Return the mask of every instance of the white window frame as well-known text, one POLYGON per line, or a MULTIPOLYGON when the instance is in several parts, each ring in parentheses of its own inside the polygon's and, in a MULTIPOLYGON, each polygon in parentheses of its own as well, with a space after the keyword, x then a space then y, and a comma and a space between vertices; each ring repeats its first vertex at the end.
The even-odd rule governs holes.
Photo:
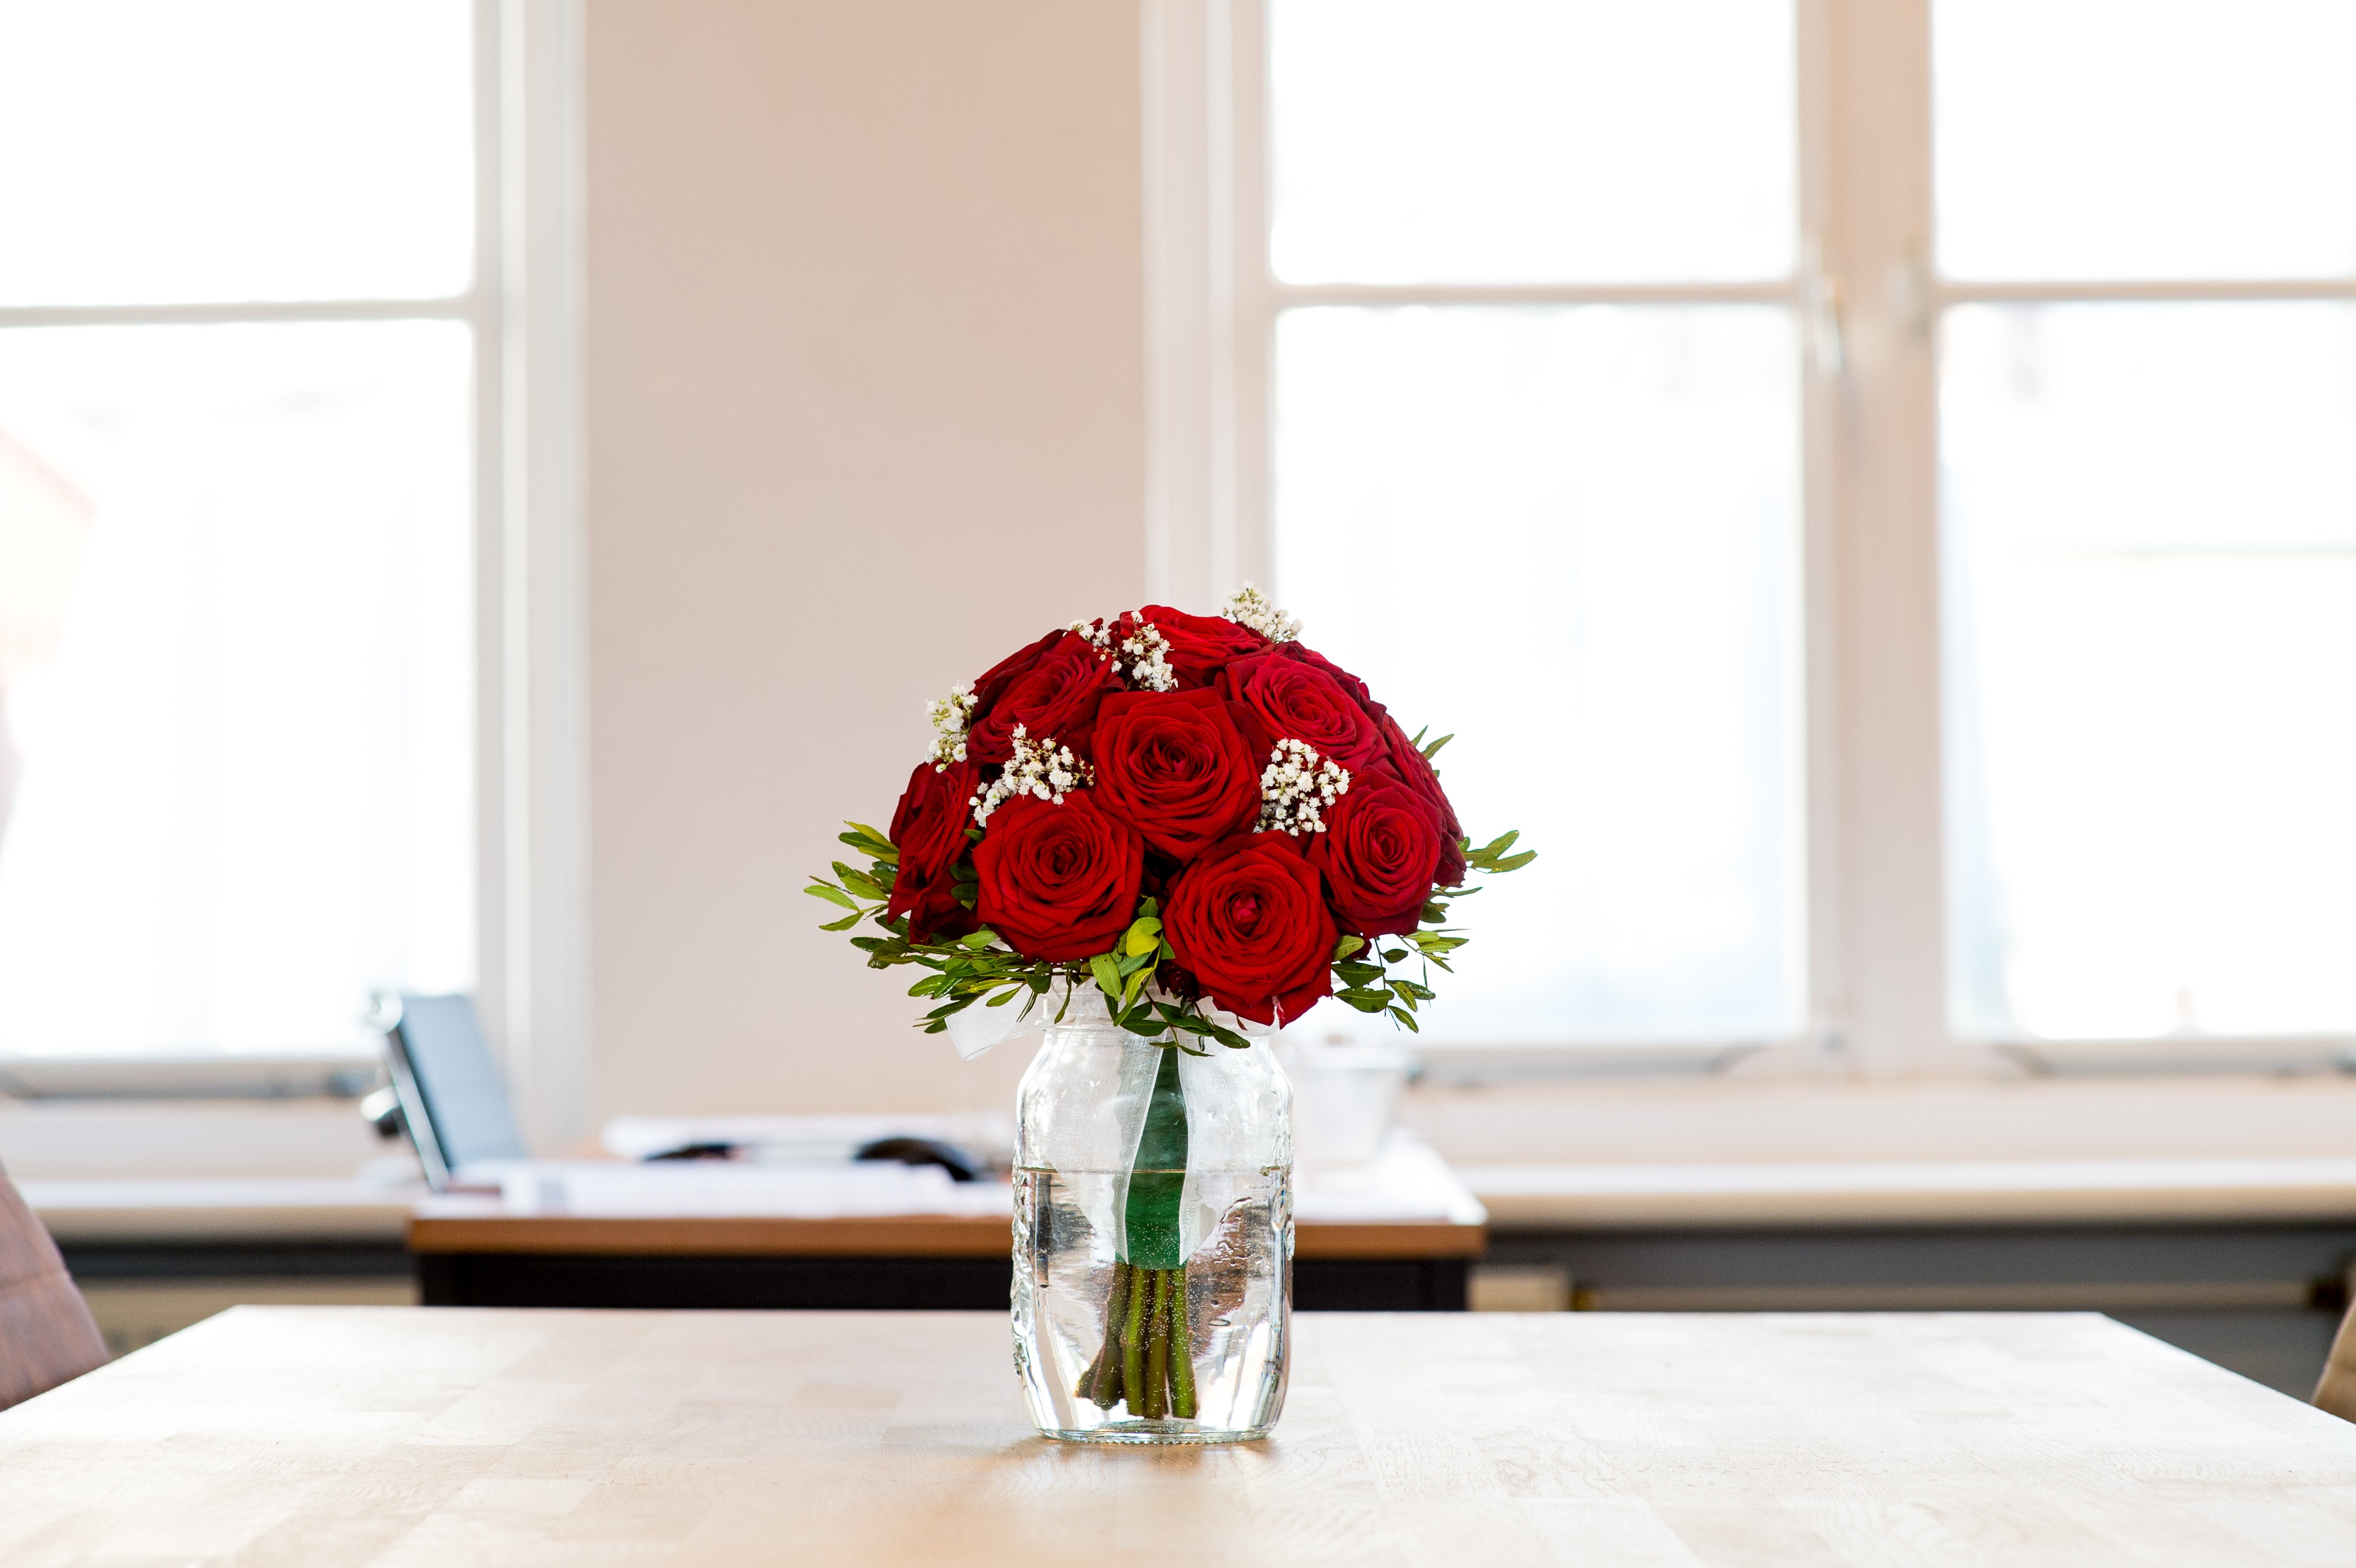
POLYGON ((1781 304, 1794 312, 1806 343, 1803 411, 1807 1019, 1791 1039, 1476 1051, 1425 1047, 1444 1072, 1472 1077, 1557 1071, 1726 1072, 1762 1077, 1997 1077, 2093 1072, 2336 1072, 2356 1057, 2356 1040, 2336 1038, 1993 1041, 1954 1038, 1947 1022, 1936 346, 1942 310, 1973 301, 2356 299, 2356 278, 2269 282, 1977 283, 1937 278, 1933 268, 1931 0, 1795 0, 1801 265, 1791 278, 1767 284, 1428 286, 1282 284, 1269 269, 1267 0, 1142 0, 1148 342, 1147 587, 1157 602, 1214 603, 1244 579, 1270 584, 1270 375, 1274 321, 1282 309, 1321 304, 1781 304))
MULTIPOLYGON (((582 0, 475 0, 476 259, 471 287, 455 296, 283 303, 0 307, 0 326, 446 320, 472 328, 477 597, 477 1005, 535 1142, 579 1136, 588 1104, 586 645, 579 496, 582 0)), ((0 1059, 0 1092, 23 1095, 162 1097, 348 1093, 375 1072, 376 1057, 325 1051, 311 1056, 186 1056, 145 1061, 35 1056, 0 1059)))

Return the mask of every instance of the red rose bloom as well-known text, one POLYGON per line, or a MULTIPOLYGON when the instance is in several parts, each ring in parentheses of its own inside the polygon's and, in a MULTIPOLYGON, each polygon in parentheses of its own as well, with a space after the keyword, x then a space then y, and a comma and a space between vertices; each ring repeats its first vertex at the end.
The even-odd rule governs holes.
POLYGON ((1432 879, 1440 887, 1462 886, 1466 874, 1462 827, 1430 763, 1418 750, 1398 722, 1377 708, 1379 728, 1388 763, 1401 782, 1433 808, 1442 838, 1440 860, 1432 879))
POLYGON ((1165 605, 1148 605, 1136 612, 1136 620, 1151 624, 1169 645, 1165 659, 1178 677, 1181 690, 1207 687, 1216 680, 1222 668, 1232 660, 1267 651, 1272 645, 1261 635, 1224 617, 1193 615, 1165 605))
POLYGON ((1003 763, 1012 756, 1012 731, 1022 725, 1034 743, 1051 737, 1084 759, 1089 754, 1089 738, 1098 706, 1105 695, 1120 688, 1113 667, 1086 638, 1066 631, 1026 670, 1005 682, 985 711, 979 704, 968 732, 968 758, 980 764, 1003 763))
POLYGON ((1363 708, 1372 705, 1371 694, 1363 680, 1333 664, 1320 654, 1297 642, 1281 645, 1280 652, 1285 656, 1321 671, 1328 676, 1363 708))
POLYGON ((937 936, 958 936, 976 928, 978 917, 955 899, 952 869, 966 847, 965 829, 971 822, 969 801, 981 788, 979 772, 970 763, 954 763, 943 769, 929 761, 916 766, 891 819, 890 838, 901 854, 886 912, 889 918, 910 917, 912 939, 922 943, 937 936))
POLYGON ((1280 653, 1268 653, 1231 663, 1221 676, 1220 691, 1247 710, 1266 739, 1256 750, 1263 761, 1275 741, 1291 738, 1306 743, 1322 757, 1354 772, 1383 755, 1382 737, 1365 710, 1329 673, 1280 653))
POLYGON ((1303 855, 1324 874, 1344 928, 1366 936, 1409 933, 1417 930, 1441 855, 1441 831, 1436 809, 1386 768, 1355 777, 1351 787, 1332 808, 1325 833, 1308 835, 1303 855))
POLYGON ((1064 628, 1048 633, 1001 661, 974 682, 971 690, 976 703, 974 718, 987 713, 1009 686, 1033 667, 1050 648, 1070 634, 1064 628))
POLYGON ((1319 874, 1286 835, 1244 834, 1226 839, 1189 865, 1173 881, 1164 913, 1164 933, 1178 963, 1191 974, 1217 1006, 1250 1021, 1267 1023, 1297 1019, 1330 991, 1330 962, 1339 933, 1324 900, 1319 874))
POLYGON ((1098 710, 1093 742, 1098 778, 1095 798, 1101 810, 1135 827, 1151 846, 1180 861, 1192 859, 1218 838, 1252 825, 1259 807, 1258 768, 1224 699, 1215 690, 1202 689, 1167 693, 1122 692, 1106 698, 1098 710))
POLYGON ((1072 791, 1060 805, 1030 795, 1011 799, 993 811, 973 857, 980 881, 979 917, 1029 958, 1056 962, 1082 959, 1107 950, 1133 920, 1142 870, 1142 842, 1133 828, 1101 813, 1086 791, 1072 791))

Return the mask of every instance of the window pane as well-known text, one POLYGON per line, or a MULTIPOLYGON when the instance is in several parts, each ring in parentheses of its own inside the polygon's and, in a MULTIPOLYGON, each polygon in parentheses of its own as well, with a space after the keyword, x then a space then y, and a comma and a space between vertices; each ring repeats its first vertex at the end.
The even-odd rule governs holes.
POLYGON ((369 1043, 356 1019, 368 987, 466 988, 474 977, 469 335, 460 324, 430 323, 69 328, 0 333, 0 1053, 310 1049, 369 1043))
POLYGON ((2323 276, 2356 272, 2356 16, 2348 0, 1940 0, 1935 8, 1935 130, 1939 265, 1950 276, 1989 280, 2323 276))
POLYGON ((1709 281, 1781 277, 1794 267, 1795 211, 1793 14, 1784 0, 1272 0, 1270 46, 1274 195, 1272 259, 1278 276, 1293 282, 1709 281))
MULTIPOLYGON (((1305 641, 1365 677, 1407 726, 1460 734, 1439 761, 1468 831, 1483 838, 1517 827, 1547 873, 1500 880, 1462 908, 1473 942, 1431 1016, 1427 1036, 1464 1042, 1705 1040, 1775 1035, 1796 1027, 1800 983, 1796 345, 1787 314, 1765 307, 1316 310, 1286 313, 1278 333, 1277 568, 1282 598, 1306 623, 1305 641)), ((1352 1029, 1355 1014, 1321 1013, 1323 1028, 1352 1029)))
POLYGON ((1944 488, 1948 559, 1952 1011, 1959 1029, 1978 1037, 2309 1032, 2356 1026, 2356 311, 2335 304, 1975 306, 1950 312, 1944 337, 1944 488))
POLYGON ((464 291, 471 274, 473 176, 470 7, 462 0, 0 0, 0 304, 161 303, 444 295, 464 291))

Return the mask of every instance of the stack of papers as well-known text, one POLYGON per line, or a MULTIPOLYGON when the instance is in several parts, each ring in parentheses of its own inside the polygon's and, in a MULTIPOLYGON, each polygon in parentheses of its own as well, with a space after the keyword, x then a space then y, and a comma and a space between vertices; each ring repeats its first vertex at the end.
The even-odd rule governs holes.
POLYGON ((1001 1217, 1011 1214, 1011 1188, 997 1182, 957 1183, 938 1166, 912 1167, 885 1162, 774 1166, 699 1161, 647 1165, 598 1162, 520 1164, 499 1171, 502 1200, 509 1214, 634 1218, 762 1217, 829 1219, 918 1215, 1001 1217))

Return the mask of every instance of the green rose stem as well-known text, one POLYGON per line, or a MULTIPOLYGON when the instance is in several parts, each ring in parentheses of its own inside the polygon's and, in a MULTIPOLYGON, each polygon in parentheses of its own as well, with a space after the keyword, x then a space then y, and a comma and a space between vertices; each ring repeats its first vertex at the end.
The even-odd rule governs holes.
POLYGON ((1126 1262, 1115 1263, 1113 1284, 1107 1303, 1105 1337, 1099 1351, 1079 1381, 1075 1392, 1079 1397, 1087 1398, 1107 1411, 1120 1400, 1122 1384, 1120 1330, 1135 1272, 1126 1262))
POLYGON ((1132 1285, 1128 1296, 1121 1337, 1122 1350, 1121 1368, 1123 1395, 1133 1414, 1141 1413, 1140 1407, 1143 1402, 1145 1356, 1143 1310, 1151 1292, 1143 1276, 1133 1270, 1132 1285))
POLYGON ((1141 1414, 1148 1419, 1160 1419, 1168 1413, 1167 1389, 1171 1357, 1169 1317, 1167 1307, 1170 1271, 1155 1271, 1152 1275, 1152 1300, 1150 1311, 1145 1392, 1141 1414))
MULTIPOLYGON (((1175 1049, 1162 1050, 1126 1193, 1123 1232, 1130 1285, 1123 1312, 1122 1396, 1133 1416, 1157 1420, 1168 1412, 1172 1371, 1172 1287, 1183 1265, 1180 1218, 1188 1154, 1186 1114, 1175 1049)), ((1190 1360, 1191 1346, 1182 1338, 1176 1350, 1177 1360, 1190 1360)), ((1192 1368, 1183 1374, 1191 1386, 1192 1368)))
POLYGON ((1168 1311, 1172 1349, 1170 1361, 1173 1414, 1183 1419, 1193 1419, 1197 1413, 1192 1360, 1192 1333, 1187 1301, 1187 1277, 1183 1265, 1169 1274, 1168 1311))

